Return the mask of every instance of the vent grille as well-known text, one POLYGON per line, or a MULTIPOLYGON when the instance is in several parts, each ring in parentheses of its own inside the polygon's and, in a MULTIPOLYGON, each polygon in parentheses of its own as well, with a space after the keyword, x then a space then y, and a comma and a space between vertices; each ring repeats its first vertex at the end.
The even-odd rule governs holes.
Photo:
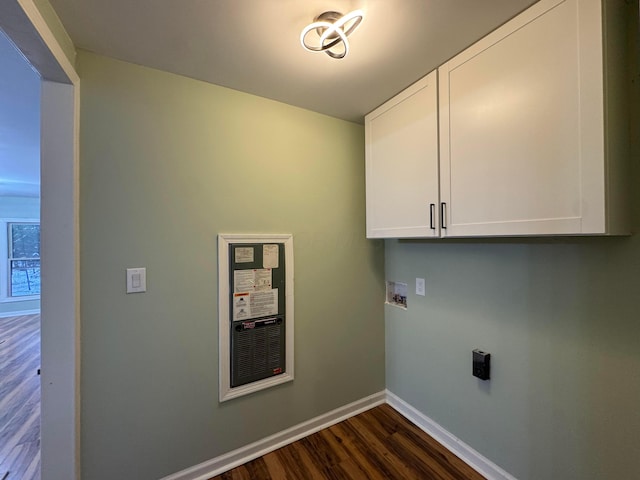
POLYGON ((284 373, 285 363, 284 337, 285 327, 282 318, 272 318, 253 322, 238 322, 232 329, 232 387, 241 385, 279 374, 284 373))

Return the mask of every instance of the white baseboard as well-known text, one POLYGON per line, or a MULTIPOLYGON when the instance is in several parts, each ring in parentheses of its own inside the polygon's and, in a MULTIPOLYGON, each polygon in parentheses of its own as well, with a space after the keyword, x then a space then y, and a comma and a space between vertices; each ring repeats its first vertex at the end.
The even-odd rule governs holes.
POLYGON ((388 390, 387 389, 386 394, 387 403, 405 417, 440 443, 462 460, 489 480, 517 480, 516 478, 489 460, 452 434, 436 422, 388 390))
POLYGON ((486 458, 434 421, 390 391, 386 390, 372 395, 307 421, 248 445, 202 463, 165 477, 160 480, 206 480, 273 451, 372 408, 386 402, 402 415, 439 442, 446 448, 489 480, 517 480, 516 478, 486 458))
POLYGON ((298 440, 386 402, 386 392, 380 392, 367 397, 314 418, 251 444, 163 478, 160 480, 206 480, 298 440))
POLYGON ((34 309, 32 310, 11 311, 5 312, 0 312, 0 318, 5 318, 17 316, 31 315, 36 314, 40 314, 40 309, 34 309))

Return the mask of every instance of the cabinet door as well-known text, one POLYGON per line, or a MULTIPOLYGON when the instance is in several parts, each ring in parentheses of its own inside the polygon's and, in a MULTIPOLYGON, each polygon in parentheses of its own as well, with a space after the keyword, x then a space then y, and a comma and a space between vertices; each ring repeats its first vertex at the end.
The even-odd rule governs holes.
POLYGON ((437 75, 434 71, 365 117, 366 153, 366 180, 367 238, 399 237, 439 237, 439 224, 437 210, 439 200, 438 155, 437 75))
POLYGON ((441 137, 441 197, 446 212, 442 236, 573 234, 602 229, 604 214, 604 190, 602 47, 600 4, 598 0, 543 0, 439 68, 441 137))

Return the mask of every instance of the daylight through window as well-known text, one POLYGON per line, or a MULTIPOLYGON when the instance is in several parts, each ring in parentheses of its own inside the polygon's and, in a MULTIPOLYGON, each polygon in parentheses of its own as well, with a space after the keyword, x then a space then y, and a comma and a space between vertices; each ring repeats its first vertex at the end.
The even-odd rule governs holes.
POLYGON ((16 297, 40 295, 41 278, 40 273, 40 223, 8 223, 8 254, 9 272, 8 297, 16 297))

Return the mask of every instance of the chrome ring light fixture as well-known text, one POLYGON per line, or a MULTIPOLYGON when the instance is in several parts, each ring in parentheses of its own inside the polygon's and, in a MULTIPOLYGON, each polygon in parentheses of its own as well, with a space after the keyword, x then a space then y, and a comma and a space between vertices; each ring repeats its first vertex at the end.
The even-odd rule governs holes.
POLYGON ((364 15, 361 10, 355 10, 345 15, 332 11, 325 12, 317 16, 312 23, 305 27, 300 34, 300 40, 302 45, 306 50, 314 52, 323 52, 333 58, 339 59, 345 57, 349 51, 349 44, 347 38, 360 24, 364 15), (316 31, 320 38, 317 44, 313 44, 307 43, 307 36, 312 30, 316 31), (334 49, 342 43, 342 49, 334 49))

